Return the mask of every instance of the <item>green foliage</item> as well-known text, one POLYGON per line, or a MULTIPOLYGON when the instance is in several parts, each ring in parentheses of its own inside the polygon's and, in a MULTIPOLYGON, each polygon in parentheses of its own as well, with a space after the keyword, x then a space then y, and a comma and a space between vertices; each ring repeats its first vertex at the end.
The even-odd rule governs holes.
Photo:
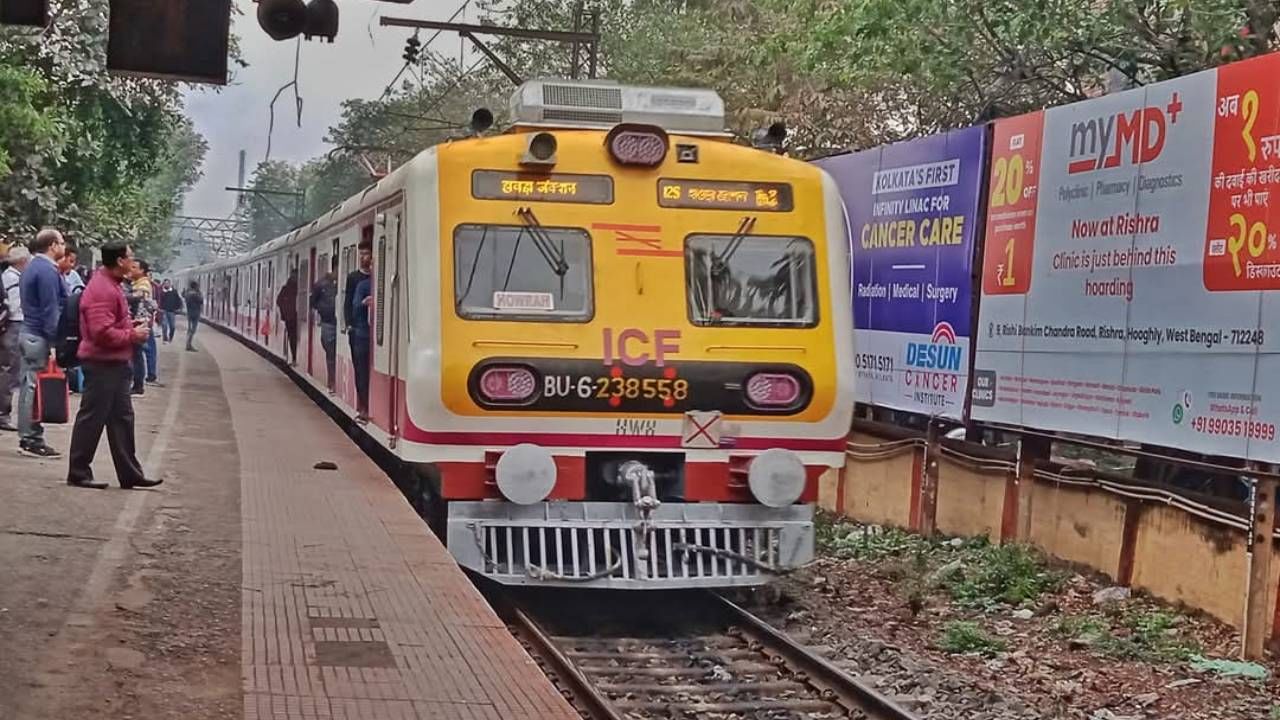
POLYGON ((259 164, 252 177, 249 187, 260 192, 244 194, 239 212, 249 220, 251 240, 254 245, 260 245, 288 232, 308 219, 303 215, 304 207, 302 198, 288 195, 301 192, 300 169, 284 161, 268 161, 259 164))
POLYGON ((1037 551, 1026 545, 991 545, 983 539, 968 541, 959 553, 960 565, 956 571, 941 579, 954 601, 963 607, 989 609, 1001 604, 1018 605, 1036 600, 1041 595, 1056 588, 1062 576, 1049 570, 1037 551))
POLYGON ((837 524, 832 526, 827 536, 819 546, 825 552, 840 557, 872 562, 893 558, 913 558, 925 556, 935 548, 931 543, 919 535, 898 528, 862 527, 849 524, 837 524))
POLYGON ((1006 643, 1001 639, 992 637, 983 630, 977 623, 969 621, 951 621, 946 624, 938 645, 943 651, 954 654, 973 653, 978 653, 986 655, 993 655, 1006 650, 1006 643))
POLYGON ((115 76, 105 70, 108 0, 52 0, 53 24, 42 33, 6 28, 0 29, 0 232, 22 238, 44 224, 59 226, 81 244, 94 245, 108 239, 130 239, 153 260, 162 261, 168 250, 170 220, 180 204, 181 195, 197 178, 206 147, 184 116, 177 83, 115 76))
POLYGON ((1120 659, 1167 663, 1185 661, 1200 651, 1198 643, 1179 629, 1179 616, 1167 611, 1130 609, 1119 613, 1114 617, 1095 614, 1063 617, 1053 627, 1054 634, 1105 656, 1120 659))

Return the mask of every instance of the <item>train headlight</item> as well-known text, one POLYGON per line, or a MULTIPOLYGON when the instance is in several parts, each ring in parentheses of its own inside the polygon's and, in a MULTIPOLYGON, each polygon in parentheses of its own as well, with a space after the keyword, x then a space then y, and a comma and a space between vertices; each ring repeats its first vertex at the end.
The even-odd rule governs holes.
POLYGON ((654 167, 662 163, 668 151, 669 143, 668 136, 662 128, 655 126, 631 124, 623 124, 614 127, 606 137, 606 145, 611 156, 619 164, 654 167))
POLYGON ((479 380, 479 390, 487 400, 497 403, 522 403, 532 398, 537 390, 537 380, 533 372, 528 368, 519 366, 501 366, 485 369, 479 380))
POLYGON ((798 379, 790 374, 761 372, 749 377, 744 387, 747 398, 752 406, 767 409, 777 409, 791 407, 798 403, 802 394, 802 386, 798 379))
POLYGON ((556 155, 558 144, 555 136, 548 132, 538 132, 530 135, 526 146, 526 150, 521 159, 521 164, 528 165, 553 165, 557 162, 556 155))
POLYGON ((748 470, 748 485, 754 497, 763 505, 775 508, 785 507, 795 503, 803 493, 806 477, 804 464, 796 453, 783 449, 774 448, 765 451, 752 460, 748 470))
POLYGON ((496 480, 499 490, 505 498, 514 503, 522 505, 531 505, 545 500, 554 488, 557 472, 554 460, 549 451, 542 447, 530 444, 519 444, 504 452, 496 464, 495 472, 496 480))

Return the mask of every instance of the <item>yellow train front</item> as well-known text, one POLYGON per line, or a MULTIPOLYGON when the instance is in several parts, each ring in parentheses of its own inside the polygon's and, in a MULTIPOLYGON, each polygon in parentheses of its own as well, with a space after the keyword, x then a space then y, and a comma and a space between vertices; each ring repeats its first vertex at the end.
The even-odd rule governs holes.
POLYGON ((742 585, 767 582, 771 571, 797 566, 813 558, 812 513, 820 474, 841 464, 852 410, 852 322, 849 304, 849 255, 842 204, 830 178, 810 164, 728 142, 720 97, 711 91, 628 87, 595 82, 533 81, 521 87, 511 102, 516 125, 508 134, 459 141, 437 148, 429 172, 438 178, 436 214, 439 255, 423 259, 422 269, 438 266, 438 314, 409 312, 407 415, 403 438, 436 470, 438 496, 447 502, 447 545, 462 565, 500 582, 643 588, 742 585))

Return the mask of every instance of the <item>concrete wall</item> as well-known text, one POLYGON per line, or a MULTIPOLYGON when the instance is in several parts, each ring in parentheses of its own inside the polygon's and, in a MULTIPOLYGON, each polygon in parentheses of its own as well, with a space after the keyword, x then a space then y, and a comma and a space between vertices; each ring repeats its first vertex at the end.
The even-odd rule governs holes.
POLYGON ((1061 483, 1038 481, 1034 484, 1030 507, 1030 542, 1053 556, 1072 562, 1079 563, 1103 572, 1113 579, 1117 577, 1123 535, 1125 504, 1115 496, 1096 489, 1061 483))
POLYGON ((1242 626, 1248 570, 1246 558, 1248 537, 1243 532, 1210 523, 1174 507, 1147 505, 1141 510, 1135 547, 1133 585, 1167 600, 1185 602, 1237 627, 1242 626))
POLYGON ((819 507, 830 512, 837 512, 838 508, 837 503, 841 471, 831 469, 826 471, 819 477, 818 502, 819 507))
POLYGON ((939 476, 946 479, 939 483, 937 500, 936 523, 937 529, 944 534, 959 536, 985 536, 994 542, 999 540, 1002 521, 1007 473, 996 471, 983 471, 945 457, 940 460, 939 476))
MULTIPOLYGON (((1061 482, 1039 477, 1006 495, 1006 485, 1014 470, 974 465, 944 455, 940 458, 933 529, 951 536, 985 536, 997 542, 1005 530, 1007 540, 1019 537, 1057 558, 1089 567, 1121 582, 1127 565, 1129 585, 1164 599, 1198 608, 1240 629, 1246 604, 1248 565, 1246 534, 1158 500, 1142 502, 1095 485, 1061 482)), ((865 448, 848 456, 842 479, 832 472, 822 477, 819 496, 822 507, 835 511, 843 487, 843 512, 858 521, 924 530, 929 521, 928 495, 921 487, 921 446, 885 458, 892 448, 881 438, 858 431, 850 441, 865 448), (913 517, 912 504, 922 507, 918 517, 913 517), (880 444, 883 454, 871 449, 880 444)), ((1280 627, 1276 627, 1280 589, 1280 544, 1273 545, 1272 579, 1265 590, 1269 635, 1280 641, 1280 627)))
MULTIPOLYGON (((848 459, 844 471, 845 488, 844 492, 845 514, 861 522, 900 527, 910 527, 912 484, 914 470, 914 454, 909 451, 889 458, 863 461, 848 459)), ((877 438, 855 434, 850 441, 859 444, 875 444, 882 441, 877 438)))

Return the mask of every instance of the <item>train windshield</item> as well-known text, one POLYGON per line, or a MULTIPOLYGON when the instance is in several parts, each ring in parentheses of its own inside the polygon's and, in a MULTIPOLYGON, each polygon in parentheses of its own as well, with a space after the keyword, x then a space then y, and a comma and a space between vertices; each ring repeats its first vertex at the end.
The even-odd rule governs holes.
POLYGON ((791 237, 699 234, 686 239, 686 280, 690 319, 695 325, 731 325, 809 327, 817 323, 814 252, 812 243, 805 238, 791 237))
POLYGON ((592 313, 590 240, 586 230, 535 226, 510 226, 467 224, 458 226, 454 234, 455 304, 460 317, 482 319, 536 319, 570 321, 589 319, 592 313))

